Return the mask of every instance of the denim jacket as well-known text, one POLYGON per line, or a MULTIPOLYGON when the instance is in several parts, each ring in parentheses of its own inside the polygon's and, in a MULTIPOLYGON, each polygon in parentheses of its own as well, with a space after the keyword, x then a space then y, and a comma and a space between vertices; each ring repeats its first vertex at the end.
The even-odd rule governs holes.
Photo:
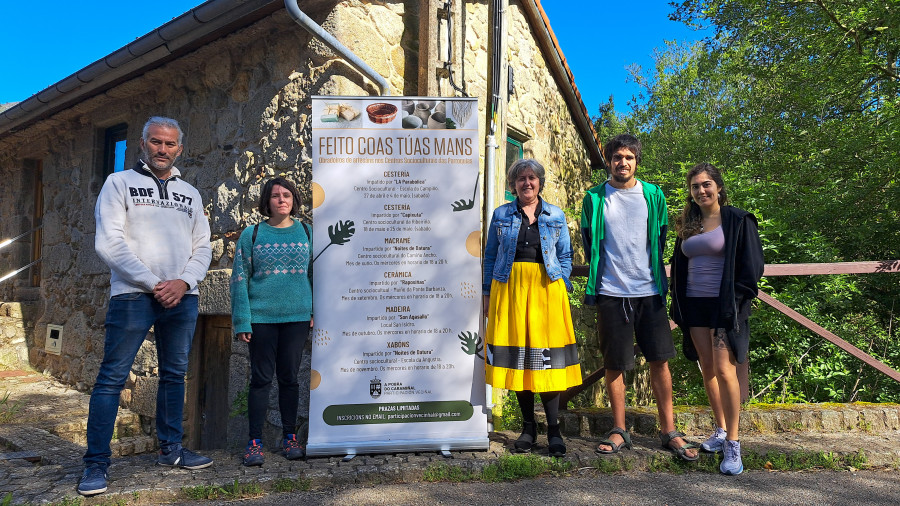
MULTIPOLYGON (((495 209, 490 224, 484 256, 483 279, 483 295, 489 295, 492 280, 507 282, 512 268, 522 219, 518 212, 516 201, 512 201, 495 209)), ((542 211, 537 220, 541 241, 542 254, 545 268, 551 281, 555 281, 562 278, 569 292, 573 289, 569 279, 571 273, 573 252, 565 216, 561 209, 541 200, 542 211)))

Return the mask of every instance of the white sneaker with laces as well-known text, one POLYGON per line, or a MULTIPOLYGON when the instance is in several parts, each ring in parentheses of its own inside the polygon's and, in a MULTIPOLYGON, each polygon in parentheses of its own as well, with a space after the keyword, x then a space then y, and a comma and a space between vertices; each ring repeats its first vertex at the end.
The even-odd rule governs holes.
POLYGON ((717 427, 715 431, 706 441, 701 444, 701 449, 706 452, 713 453, 717 453, 721 451, 725 440, 726 440, 726 431, 719 427, 717 427))
POLYGON ((726 475, 736 475, 742 473, 744 469, 741 458, 740 443, 739 441, 726 440, 723 446, 724 458, 720 465, 720 471, 726 475))

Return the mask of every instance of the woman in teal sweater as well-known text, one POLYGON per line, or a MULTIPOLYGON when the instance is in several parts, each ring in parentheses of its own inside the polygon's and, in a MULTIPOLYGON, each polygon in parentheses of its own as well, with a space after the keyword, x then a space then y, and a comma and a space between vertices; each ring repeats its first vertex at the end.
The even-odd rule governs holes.
POLYGON ((258 210, 267 220, 244 230, 237 244, 230 286, 233 327, 238 339, 249 344, 251 375, 248 397, 249 441, 242 461, 245 466, 263 465, 264 459, 261 439, 273 374, 277 374, 279 388, 278 393, 283 432, 282 451, 287 460, 305 458, 305 449, 298 440, 296 434, 299 389, 298 371, 313 322, 311 280, 312 254, 311 229, 295 218, 301 207, 300 196, 295 186, 284 178, 276 177, 266 183, 261 193, 258 210))

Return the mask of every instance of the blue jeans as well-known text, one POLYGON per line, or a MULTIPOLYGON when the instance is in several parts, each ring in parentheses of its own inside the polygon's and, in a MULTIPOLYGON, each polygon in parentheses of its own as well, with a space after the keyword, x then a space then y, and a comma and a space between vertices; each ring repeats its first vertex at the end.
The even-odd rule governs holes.
POLYGON ((185 390, 184 381, 198 314, 198 295, 185 295, 177 306, 167 310, 149 293, 128 293, 114 296, 110 300, 105 326, 106 330, 103 360, 91 395, 87 429, 87 451, 83 458, 85 465, 98 464, 110 465, 110 442, 113 434, 119 402, 119 395, 125 384, 137 353, 150 328, 154 325, 159 371, 156 412, 156 425, 160 448, 164 451, 178 448, 182 442, 183 432, 182 422, 185 390))

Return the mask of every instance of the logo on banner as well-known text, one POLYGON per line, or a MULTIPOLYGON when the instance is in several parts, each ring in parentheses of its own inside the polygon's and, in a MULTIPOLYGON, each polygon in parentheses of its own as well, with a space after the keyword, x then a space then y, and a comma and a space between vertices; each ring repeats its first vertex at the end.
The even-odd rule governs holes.
POLYGON ((370 381, 370 396, 375 399, 379 398, 382 393, 382 385, 381 380, 376 377, 370 381))
POLYGON ((384 386, 384 395, 388 396, 391 395, 395 395, 420 394, 425 392, 416 390, 415 386, 411 385, 407 385, 401 382, 387 382, 384 386))

